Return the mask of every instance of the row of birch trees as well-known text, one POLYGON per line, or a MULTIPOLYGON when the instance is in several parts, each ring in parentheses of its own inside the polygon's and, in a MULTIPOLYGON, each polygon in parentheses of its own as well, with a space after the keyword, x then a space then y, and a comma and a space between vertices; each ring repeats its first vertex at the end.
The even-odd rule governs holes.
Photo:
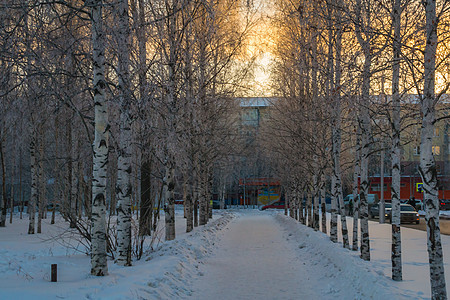
POLYGON ((132 257, 142 257, 146 237, 158 235, 160 210, 165 209, 165 240, 175 240, 175 199, 183 199, 185 206, 186 232, 192 231, 194 226, 205 225, 211 216, 212 183, 220 181, 218 169, 226 167, 228 157, 240 151, 237 125, 239 104, 234 99, 235 93, 242 88, 241 82, 250 75, 249 66, 252 61, 245 50, 245 41, 254 19, 254 9, 244 1, 176 0, 130 0, 48 1, 23 0, 19 1, 3 1, 0 5, 0 67, 2 71, 0 121, 0 156, 2 177, 1 226, 6 226, 7 210, 18 206, 21 218, 25 206, 30 220, 28 234, 41 233, 42 218, 46 218, 48 207, 52 209, 52 224, 57 209, 85 243, 91 256, 92 275, 103 276, 108 274, 107 258, 111 256, 118 265, 132 265, 132 257))
POLYGON ((392 177, 392 279, 398 281, 402 279, 400 204, 401 148, 411 142, 406 133, 411 126, 420 126, 420 174, 423 179, 432 299, 447 299, 439 224, 439 207, 436 163, 432 151, 433 129, 442 122, 447 122, 448 107, 443 99, 448 88, 450 80, 447 68, 450 59, 447 45, 450 3, 443 1, 386 0, 288 1, 276 1, 277 12, 272 25, 277 28, 276 59, 273 70, 274 88, 278 97, 271 120, 266 122, 263 137, 273 141, 268 149, 277 166, 285 187, 291 215, 316 230, 320 229, 319 205, 322 205, 322 232, 327 233, 325 218, 325 199, 328 192, 331 197, 331 222, 328 231, 333 242, 337 242, 338 220, 340 215, 342 243, 345 248, 356 250, 360 244, 361 259, 370 260, 370 244, 368 222, 368 202, 369 174, 380 151, 388 150, 392 177), (353 241, 349 239, 343 195, 343 174, 348 174, 345 179, 352 188, 355 202, 349 213, 358 221, 353 222, 353 241))

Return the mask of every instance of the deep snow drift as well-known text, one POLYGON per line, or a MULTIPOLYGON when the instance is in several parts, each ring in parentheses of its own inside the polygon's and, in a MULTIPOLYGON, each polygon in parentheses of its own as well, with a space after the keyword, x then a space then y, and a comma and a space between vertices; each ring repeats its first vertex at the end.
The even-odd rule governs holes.
MULTIPOLYGON (((284 216, 282 211, 229 210, 217 213, 208 225, 197 228, 189 234, 185 234, 185 221, 182 216, 182 211, 177 211, 177 240, 155 244, 154 250, 131 267, 119 267, 109 262, 109 276, 100 278, 89 275, 90 261, 87 255, 77 252, 74 248, 85 249, 67 236, 63 239, 53 238, 68 228, 60 219, 56 225, 50 225, 44 220, 43 234, 36 234, 32 236, 26 234, 28 220, 15 220, 5 228, 0 228, 0 299, 186 299, 313 299, 428 299, 430 295, 428 260, 426 249, 426 232, 402 227, 404 282, 395 282, 390 279, 390 225, 370 222, 371 251, 372 261, 366 262, 361 260, 358 253, 342 248, 342 244, 333 244, 326 235, 306 227, 294 220, 284 216), (53 262, 58 264, 58 283, 50 283, 50 266, 53 262)), ((450 237, 442 235, 447 283, 450 277, 449 252, 450 237)), ((347 218, 350 228, 352 218, 347 218)))

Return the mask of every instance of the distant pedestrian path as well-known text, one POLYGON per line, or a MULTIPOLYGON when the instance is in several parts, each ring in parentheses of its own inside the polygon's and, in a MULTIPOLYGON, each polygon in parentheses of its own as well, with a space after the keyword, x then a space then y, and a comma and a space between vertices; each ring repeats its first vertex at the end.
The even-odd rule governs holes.
POLYGON ((309 282, 302 263, 298 259, 292 245, 285 239, 281 226, 277 223, 272 215, 256 213, 242 215, 229 224, 215 254, 209 258, 199 271, 203 274, 194 282, 192 299, 321 299, 315 293, 314 282, 309 282))

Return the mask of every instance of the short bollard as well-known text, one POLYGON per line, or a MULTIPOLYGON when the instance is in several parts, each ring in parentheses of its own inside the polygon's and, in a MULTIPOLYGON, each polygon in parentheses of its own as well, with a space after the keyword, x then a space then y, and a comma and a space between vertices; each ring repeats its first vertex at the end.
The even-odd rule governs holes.
POLYGON ((57 282, 57 264, 52 264, 51 267, 51 282, 57 282))

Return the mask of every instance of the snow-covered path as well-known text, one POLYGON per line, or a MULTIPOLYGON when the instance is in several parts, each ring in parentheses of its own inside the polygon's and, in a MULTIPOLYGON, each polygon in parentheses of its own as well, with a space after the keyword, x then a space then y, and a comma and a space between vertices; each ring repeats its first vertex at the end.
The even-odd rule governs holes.
MULTIPOLYGON (((430 299, 428 256, 426 250, 426 232, 402 227, 402 240, 404 280, 396 283, 390 279, 391 226, 370 221, 371 261, 364 261, 359 258, 359 253, 342 248, 342 243, 332 243, 328 236, 303 225, 297 221, 284 215, 282 211, 266 211, 229 209, 225 211, 216 211, 213 218, 207 225, 198 227, 189 233, 184 233, 185 223, 182 210, 177 210, 177 239, 169 241, 156 242, 152 251, 147 252, 142 260, 133 260, 133 267, 121 267, 109 260, 109 276, 97 277, 89 275, 90 257, 82 253, 84 246, 62 218, 58 217, 56 225, 50 225, 50 219, 43 220, 43 234, 27 235, 28 219, 19 220, 17 215, 12 225, 0 229, 0 299, 121 299, 159 299, 164 300, 193 299, 232 300, 249 299, 316 299, 331 300, 340 299, 419 300, 430 299), (50 282, 50 266, 53 262, 58 264, 58 283, 50 282)), ((447 284, 449 288, 450 268, 450 236, 442 236, 447 284)), ((349 228, 351 228, 351 218, 347 218, 349 228)))
POLYGON ((201 276, 193 285, 193 299, 293 299, 294 294, 296 299, 317 299, 322 298, 315 294, 316 288, 312 287, 302 262, 299 261, 291 244, 285 238, 281 226, 277 223, 272 215, 254 214, 249 214, 237 218, 229 224, 224 236, 217 246, 216 252, 206 260, 205 264, 200 268, 201 276))

